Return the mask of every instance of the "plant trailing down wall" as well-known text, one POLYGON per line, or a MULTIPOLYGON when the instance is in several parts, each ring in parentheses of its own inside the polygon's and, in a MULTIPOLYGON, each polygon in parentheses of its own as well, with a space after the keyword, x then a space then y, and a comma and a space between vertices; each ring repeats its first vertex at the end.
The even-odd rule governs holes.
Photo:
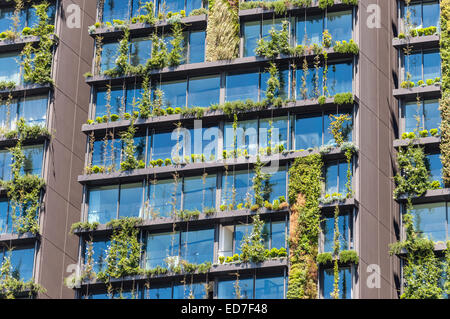
POLYGON ((316 259, 318 252, 318 244, 320 225, 320 215, 319 198, 321 194, 323 177, 322 176, 322 169, 323 163, 320 154, 314 154, 306 157, 296 159, 289 171, 289 202, 291 206, 290 231, 289 237, 290 253, 290 261, 289 280, 287 298, 292 299, 313 299, 317 297, 317 286, 318 270, 316 259))
POLYGON ((27 282, 17 278, 14 273, 13 268, 11 262, 11 258, 12 257, 8 256, 4 258, 3 262, 0 266, 0 299, 13 299, 27 293, 30 297, 38 293, 47 291, 44 288, 34 282, 33 279, 27 282))
POLYGON ((209 11, 207 27, 206 45, 206 61, 228 60, 233 59, 238 57, 240 40, 239 35, 239 26, 238 1, 228 0, 209 0, 209 11))
POLYGON ((414 222, 414 218, 411 212, 413 208, 412 199, 423 195, 428 189, 433 188, 434 183, 430 181, 430 175, 425 163, 426 160, 423 148, 410 143, 406 148, 401 148, 397 155, 397 159, 399 171, 395 177, 396 187, 394 190, 394 198, 397 199, 402 196, 406 198, 406 203, 405 207, 406 211, 403 215, 403 225, 406 236, 404 240, 391 245, 390 250, 390 254, 401 254, 405 261, 403 269, 404 291, 400 298, 409 299, 416 299, 443 298, 443 289, 440 283, 443 273, 443 264, 435 254, 434 249, 434 242, 417 231, 414 222))
POLYGON ((441 120, 441 142, 440 146, 441 152, 441 158, 443 166, 443 181, 446 186, 450 186, 450 0, 441 0, 441 27, 440 50, 442 73, 442 97, 440 102, 441 120))
POLYGON ((12 155, 11 173, 12 177, 10 181, 1 181, 2 187, 6 189, 8 199, 12 209, 12 220, 14 230, 20 234, 28 232, 35 234, 39 232, 38 214, 40 206, 41 193, 45 185, 44 180, 39 176, 20 173, 24 166, 25 158, 22 148, 22 142, 30 137, 30 128, 26 125, 24 120, 20 119, 17 124, 17 142, 15 146, 9 149, 12 155))
POLYGON ((49 18, 47 12, 49 5, 46 1, 40 4, 32 6, 36 9, 36 14, 38 17, 38 24, 32 29, 31 34, 39 36, 40 40, 38 45, 36 48, 30 43, 25 46, 21 54, 23 61, 21 62, 24 72, 24 81, 28 83, 46 84, 53 83, 51 75, 51 69, 53 54, 52 46, 55 45, 51 35, 54 31, 54 26, 48 24, 49 18))
POLYGON ((106 263, 105 269, 97 274, 97 277, 104 282, 108 282, 112 278, 120 278, 129 275, 135 275, 141 272, 140 264, 141 248, 138 237, 139 230, 136 226, 142 223, 142 219, 138 218, 126 218, 109 222, 107 226, 113 228, 113 233, 110 239, 110 246, 108 247, 105 261, 106 263))

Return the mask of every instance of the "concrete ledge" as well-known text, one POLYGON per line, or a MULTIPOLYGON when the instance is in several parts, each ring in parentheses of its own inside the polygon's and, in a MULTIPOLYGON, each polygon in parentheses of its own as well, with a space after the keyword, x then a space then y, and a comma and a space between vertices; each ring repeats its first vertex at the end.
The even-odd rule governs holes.
MULTIPOLYGON (((276 116, 280 114, 286 114, 287 111, 312 112, 322 111, 323 109, 334 105, 334 98, 327 98, 323 105, 319 104, 318 99, 298 100, 294 102, 289 102, 285 105, 281 107, 269 107, 266 109, 255 109, 243 112, 239 114, 250 116, 254 114, 260 115, 267 111, 269 116, 276 116)), ((190 116, 186 116, 179 114, 172 114, 174 115, 157 116, 153 116, 147 119, 138 118, 133 125, 138 126, 147 126, 160 129, 164 127, 173 128, 172 123, 183 121, 190 121, 198 118, 194 115, 190 116)), ((94 131, 100 131, 112 129, 124 129, 131 125, 131 120, 118 120, 120 121, 96 124, 82 124, 82 130, 86 135, 94 131)), ((228 115, 221 111, 217 110, 211 110, 205 112, 201 119, 204 120, 216 121, 222 119, 229 119, 228 115)), ((359 98, 354 94, 354 103, 359 104, 359 98)), ((245 118, 241 118, 242 121, 245 118)))
POLYGON ((394 89, 393 92, 394 97, 399 98, 416 98, 417 96, 418 95, 422 97, 440 97, 441 95, 441 86, 439 85, 433 85, 435 84, 423 87, 403 88, 398 89, 394 89))
MULTIPOLYGON (((143 23, 135 23, 129 25, 130 35, 137 35, 143 33, 148 33, 158 28, 167 28, 171 26, 167 21, 157 21, 154 25, 143 23)), ((90 33, 91 37, 101 36, 105 38, 114 38, 122 35, 123 31, 114 27, 102 27, 96 29, 94 33, 90 33)), ((181 19, 181 22, 189 28, 201 26, 203 25, 206 26, 207 19, 207 15, 203 14, 201 15, 193 16, 189 16, 181 19)))
POLYGON ((408 45, 414 46, 414 48, 421 48, 438 47, 440 42, 440 35, 430 35, 428 36, 423 36, 411 37, 408 39, 404 39, 394 38, 392 41, 392 45, 397 48, 401 48, 408 45))
MULTIPOLYGON (((430 137, 420 138, 415 139, 411 142, 415 145, 432 146, 430 147, 438 146, 440 146, 439 145, 441 141, 441 137, 437 136, 436 137, 432 136, 428 136, 430 137)), ((409 145, 411 141, 411 140, 409 139, 395 139, 393 143, 394 148, 405 147, 409 145)))
MULTIPOLYGON (((279 258, 257 263, 247 263, 213 264, 210 270, 207 272, 208 276, 229 275, 239 273, 251 273, 256 269, 262 273, 266 272, 271 273, 277 270, 282 270, 288 267, 288 262, 287 258, 279 258)), ((160 275, 150 276, 138 275, 132 276, 128 276, 121 278, 111 278, 111 284, 117 283, 156 280, 160 279, 163 280, 172 280, 185 277, 186 275, 201 276, 206 276, 206 274, 202 274, 197 272, 193 274, 181 273, 177 274, 170 272, 160 275)), ((81 282, 81 286, 103 286, 105 283, 96 279, 81 282)))
MULTIPOLYGON (((156 176, 159 178, 164 177, 171 177, 174 172, 183 173, 190 175, 195 175, 195 173, 202 173, 206 171, 214 171, 223 168, 225 164, 229 167, 233 167, 236 169, 242 168, 244 169, 254 165, 256 162, 256 156, 248 158, 241 158, 202 163, 191 163, 183 165, 176 165, 157 167, 149 167, 142 169, 138 169, 128 172, 121 172, 103 173, 84 175, 79 175, 78 180, 81 184, 97 185, 117 183, 124 181, 136 181, 141 180, 147 177, 152 178, 156 176)), ((298 157, 305 157, 312 154, 318 154, 320 150, 316 149, 312 151, 304 151, 292 152, 284 154, 278 154, 270 156, 261 156, 261 161, 266 162, 270 161, 272 165, 278 164, 277 161, 281 164, 293 160, 298 157)), ((331 159, 344 158, 344 152, 339 148, 333 148, 331 151, 324 155, 325 159, 331 159)))
MULTIPOLYGON (((153 219, 144 219, 143 223, 137 226, 138 228, 152 231, 170 228, 174 225, 183 225, 188 223, 198 225, 211 225, 214 223, 220 223, 239 220, 245 220, 249 217, 256 215, 258 212, 253 212, 247 209, 243 210, 225 211, 218 211, 211 215, 205 215, 203 212, 197 219, 191 219, 188 221, 177 218, 169 217, 161 217, 153 219)), ((112 232, 112 228, 107 226, 106 224, 100 224, 96 230, 78 230, 73 233, 80 236, 87 234, 92 233, 99 234, 108 234, 112 232)), ((288 209, 276 211, 272 211, 264 208, 259 211, 260 216, 268 216, 273 217, 284 216, 289 213, 288 209)))
MULTIPOLYGON (((436 202, 446 201, 450 200, 450 188, 444 188, 442 189, 432 190, 428 190, 424 195, 420 197, 416 197, 412 199, 413 204, 431 203, 436 202)), ((402 196, 396 201, 403 203, 407 202, 407 198, 406 196, 402 196)))
POLYGON ((7 243, 8 245, 21 243, 21 244, 34 242, 36 240, 40 238, 40 234, 34 234, 29 232, 27 233, 22 234, 18 234, 10 233, 0 234, 0 244, 3 243, 7 243))

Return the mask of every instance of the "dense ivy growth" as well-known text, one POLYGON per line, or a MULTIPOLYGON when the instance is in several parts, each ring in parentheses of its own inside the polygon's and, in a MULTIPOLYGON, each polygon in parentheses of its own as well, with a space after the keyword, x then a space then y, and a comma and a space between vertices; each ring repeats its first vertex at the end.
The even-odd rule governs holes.
POLYGON ((287 298, 292 299, 313 299, 317 297, 317 288, 318 268, 316 263, 316 259, 318 252, 318 240, 320 228, 320 214, 319 199, 322 189, 322 159, 320 155, 315 154, 307 157, 296 159, 289 171, 289 202, 291 206, 290 231, 289 235, 290 255, 290 265, 289 280, 287 298))

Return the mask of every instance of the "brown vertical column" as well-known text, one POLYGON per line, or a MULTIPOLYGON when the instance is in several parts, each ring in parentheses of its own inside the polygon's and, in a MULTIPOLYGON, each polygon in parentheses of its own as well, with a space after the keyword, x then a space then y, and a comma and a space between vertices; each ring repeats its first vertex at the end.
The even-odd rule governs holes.
POLYGON ((88 116, 90 88, 85 82, 83 74, 91 70, 93 40, 86 31, 88 26, 95 23, 96 1, 90 0, 60 0, 59 5, 56 29, 59 41, 55 56, 53 69, 55 82, 54 97, 50 112, 50 129, 53 133, 46 157, 46 166, 45 177, 47 185, 44 201, 45 210, 41 216, 41 227, 42 235, 41 244, 36 265, 36 276, 38 283, 45 287, 47 291, 38 297, 43 298, 74 298, 74 291, 65 287, 63 279, 71 274, 66 272, 68 265, 77 263, 78 255, 78 237, 69 234, 70 226, 75 222, 80 220, 82 196, 82 187, 77 181, 77 177, 82 171, 84 164, 86 137, 80 130, 82 124, 86 122, 88 116), (72 4, 79 5, 81 28, 69 28, 66 21, 70 16, 65 9, 72 4))
POLYGON ((359 16, 357 20, 357 28, 360 51, 357 67, 356 90, 359 99, 358 134, 360 150, 358 178, 356 182, 358 189, 358 199, 360 204, 356 230, 356 241, 360 257, 358 285, 356 298, 397 298, 395 276, 399 270, 398 260, 394 257, 389 256, 389 244, 397 240, 396 235, 399 213, 399 208, 392 196, 394 185, 392 177, 394 171, 395 153, 392 145, 397 132, 398 114, 398 105, 392 94, 394 83, 394 75, 397 69, 397 54, 392 45, 393 31, 397 23, 397 1, 373 0, 359 0, 359 16), (379 266, 380 272, 380 288, 370 288, 367 284, 368 277, 372 274, 368 270, 368 266, 373 264, 379 266), (378 5, 380 22, 379 27, 372 27, 374 8, 369 5, 378 5))

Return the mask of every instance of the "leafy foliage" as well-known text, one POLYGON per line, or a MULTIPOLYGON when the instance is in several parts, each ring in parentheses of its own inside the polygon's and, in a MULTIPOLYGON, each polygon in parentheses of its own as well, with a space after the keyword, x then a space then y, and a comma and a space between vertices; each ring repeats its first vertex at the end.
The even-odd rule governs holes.
POLYGON ((206 45, 206 61, 229 60, 238 57, 240 40, 239 33, 239 20, 237 3, 233 3, 226 0, 216 0, 214 1, 210 1, 207 28, 206 45))
POLYGON ((306 157, 296 159, 289 171, 289 201, 292 211, 289 237, 290 253, 290 266, 289 282, 287 296, 290 299, 307 298, 314 299, 317 295, 317 268, 316 259, 318 252, 318 240, 320 225, 320 217, 319 198, 321 194, 321 188, 323 179, 322 174, 322 161, 321 156, 317 154, 313 154, 306 157))

